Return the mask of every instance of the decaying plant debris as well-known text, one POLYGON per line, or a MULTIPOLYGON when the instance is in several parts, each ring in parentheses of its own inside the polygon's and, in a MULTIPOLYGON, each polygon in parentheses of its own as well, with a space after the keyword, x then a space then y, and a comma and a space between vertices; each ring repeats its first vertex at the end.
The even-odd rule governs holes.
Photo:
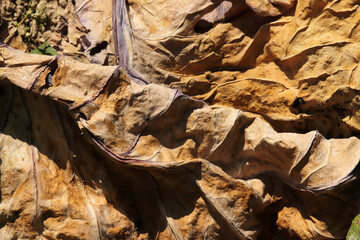
POLYGON ((94 63, 110 65, 115 65, 115 54, 112 39, 112 24, 111 1, 96 1, 78 0, 74 1, 62 0, 30 0, 32 1, 20 0, 15 1, 9 0, 2 0, 0 12, 2 20, 0 35, 0 41, 4 42, 18 49, 29 52, 47 41, 60 53, 71 57, 86 63, 94 63))
MULTIPOLYGON (((112 11, 115 49, 120 66, 105 66, 80 62, 64 55, 48 56, 26 54, 5 44, 0 45, 0 146, 1 174, 0 235, 7 239, 271 239, 335 239, 344 238, 352 220, 358 213, 360 196, 357 190, 360 158, 359 119, 358 41, 357 34, 360 10, 356 1, 321 1, 317 0, 291 1, 135 1, 113 0, 112 11)), ((76 17, 82 25, 94 30, 97 1, 75 1, 76 17)), ((111 51, 112 41, 104 25, 86 35, 98 48, 102 48, 101 36, 111 51)), ((107 64, 102 55, 91 54, 92 47, 82 49, 88 62, 107 64)))

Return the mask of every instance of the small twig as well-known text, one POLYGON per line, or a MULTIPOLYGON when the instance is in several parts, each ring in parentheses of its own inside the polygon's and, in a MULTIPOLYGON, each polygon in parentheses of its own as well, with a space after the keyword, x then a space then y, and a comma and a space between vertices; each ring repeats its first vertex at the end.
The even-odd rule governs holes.
POLYGON ((7 44, 13 37, 17 31, 17 28, 15 28, 12 33, 10 33, 8 37, 4 40, 4 43, 7 44))
POLYGON ((25 20, 28 16, 28 15, 27 13, 17 25, 16 28, 18 28, 25 20))
POLYGON ((19 26, 24 23, 25 19, 28 18, 28 14, 26 14, 22 19, 16 26, 13 32, 9 34, 9 35, 4 41, 5 44, 7 44, 14 36, 18 30, 19 26))

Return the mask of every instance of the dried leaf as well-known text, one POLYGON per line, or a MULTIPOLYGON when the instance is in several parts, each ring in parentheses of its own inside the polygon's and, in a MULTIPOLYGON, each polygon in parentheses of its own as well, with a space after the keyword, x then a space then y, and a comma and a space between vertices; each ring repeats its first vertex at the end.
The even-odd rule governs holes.
MULTIPOLYGON (((1 174, 0 234, 6 238, 102 239, 337 239, 345 237, 352 219, 358 214, 360 194, 356 189, 359 184, 360 141, 358 137, 359 87, 357 83, 357 44, 356 39, 358 8, 354 1, 263 1, 262 6, 255 1, 230 2, 218 1, 113 1, 114 39, 120 67, 80 63, 64 56, 46 56, 26 54, 0 44, 0 144, 1 174)), ((99 14, 90 0, 75 6, 84 26, 95 26, 85 20, 99 14)), ((82 40, 91 39, 95 31, 89 33, 82 40)))

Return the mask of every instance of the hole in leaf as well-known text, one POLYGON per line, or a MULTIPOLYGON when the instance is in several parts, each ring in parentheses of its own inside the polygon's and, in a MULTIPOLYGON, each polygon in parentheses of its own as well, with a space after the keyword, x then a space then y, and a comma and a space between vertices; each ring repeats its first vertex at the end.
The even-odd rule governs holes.
POLYGON ((290 105, 294 108, 298 108, 300 105, 304 105, 305 103, 304 99, 302 98, 296 98, 292 104, 290 105))
POLYGON ((97 43, 95 47, 93 47, 90 51, 90 55, 94 55, 100 52, 107 47, 108 43, 109 42, 104 41, 100 43, 97 43))

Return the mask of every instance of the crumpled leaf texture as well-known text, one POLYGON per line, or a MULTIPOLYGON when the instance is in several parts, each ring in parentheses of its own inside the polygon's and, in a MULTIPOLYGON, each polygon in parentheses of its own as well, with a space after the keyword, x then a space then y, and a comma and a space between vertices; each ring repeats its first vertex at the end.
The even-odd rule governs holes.
POLYGON ((0 45, 0 147, 1 173, 0 234, 5 239, 292 239, 343 239, 359 207, 359 192, 355 190, 359 183, 360 140, 355 136, 358 131, 358 88, 356 80, 356 40, 337 24, 352 25, 352 35, 356 32, 357 3, 348 1, 265 1, 261 6, 255 1, 225 2, 205 1, 130 1, 127 9, 124 1, 114 1, 115 40, 119 58, 120 67, 83 64, 63 56, 52 57, 24 54, 5 45, 0 45), (215 24, 208 30, 209 23, 215 24))
POLYGON ((212 104, 220 104, 260 114, 277 130, 283 132, 305 132, 316 129, 326 137, 347 137, 359 134, 359 72, 358 61, 359 57, 358 24, 360 14, 357 1, 352 0, 338 1, 315 0, 293 1, 205 1, 129 1, 129 11, 128 24, 133 27, 123 35, 130 50, 129 59, 131 68, 149 82, 166 84, 196 98, 212 104))

